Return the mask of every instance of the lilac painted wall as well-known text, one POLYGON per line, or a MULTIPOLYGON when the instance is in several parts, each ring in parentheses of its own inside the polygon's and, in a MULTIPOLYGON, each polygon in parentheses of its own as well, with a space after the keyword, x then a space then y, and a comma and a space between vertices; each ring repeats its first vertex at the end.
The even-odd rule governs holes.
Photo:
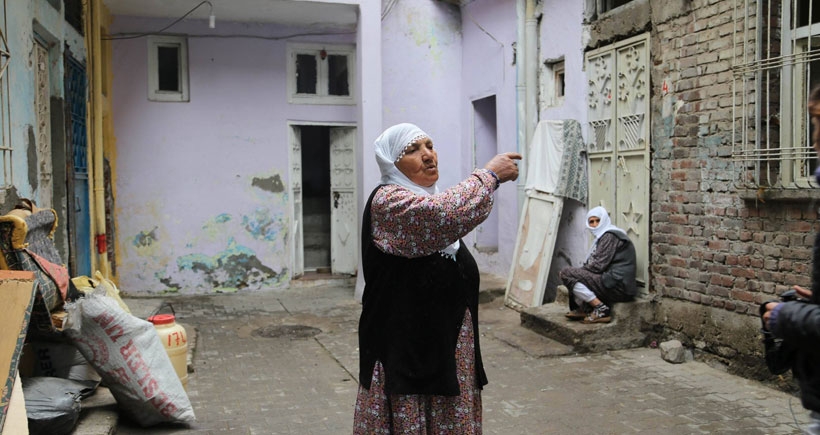
MULTIPOLYGON (((125 291, 140 292, 183 291, 187 292, 232 291, 286 286, 290 279, 289 141, 287 120, 356 123, 358 115, 357 106, 293 105, 287 103, 286 66, 286 41, 245 37, 236 38, 188 37, 190 103, 160 103, 147 101, 147 41, 143 38, 113 42, 113 98, 116 145, 116 207, 119 286, 125 291)), ((280 36, 305 30, 295 28, 220 22, 214 32, 224 35, 280 36)), ((164 26, 167 22, 115 16, 111 33, 155 30, 164 26)), ((184 22, 174 28, 177 33, 202 34, 212 32, 204 22, 184 22)), ((326 36, 327 41, 354 43, 355 30, 348 35, 326 36)), ((293 42, 319 42, 323 39, 314 37, 293 42)))
MULTIPOLYGON (((431 136, 437 149, 441 170, 438 185, 442 190, 459 182, 467 175, 460 172, 458 168, 463 157, 461 146, 463 134, 460 123, 462 70, 461 65, 462 49, 459 10, 457 6, 438 1, 398 1, 382 22, 383 102, 383 128, 402 122, 414 123, 431 136)), ((364 145, 364 159, 373 159, 372 142, 364 145)), ((369 193, 375 185, 364 185, 364 192, 369 193)))
MULTIPOLYGON (((581 122, 584 137, 587 138, 587 98, 587 81, 583 63, 583 11, 585 2, 574 0, 557 0, 544 3, 543 16, 540 25, 540 55, 539 64, 544 71, 544 61, 563 58, 565 63, 565 96, 563 104, 552 106, 541 102, 540 120, 554 120, 573 119, 581 122)), ((584 261, 589 243, 589 234, 585 225, 587 205, 571 200, 566 200, 564 206, 547 286, 548 297, 557 285, 561 283, 557 273, 567 265, 579 266, 584 261)))
MULTIPOLYGON (((431 1, 397 2, 382 22, 383 100, 383 122, 385 127, 401 122, 414 122, 431 135, 437 148, 442 169, 439 187, 443 189, 460 182, 474 169, 473 126, 473 101, 492 95, 496 97, 497 134, 498 152, 517 150, 516 135, 515 67, 512 63, 512 44, 516 36, 516 10, 514 0, 476 0, 460 8, 444 2, 431 1)), ((506 184, 496 195, 496 210, 499 214, 499 250, 496 254, 474 253, 483 272, 507 276, 517 232, 518 212, 515 184, 506 184)), ((369 143, 364 144, 365 159, 372 158, 369 143)), ((473 233, 464 239, 472 249, 474 237, 473 233)), ((366 184, 363 190, 367 192, 373 187, 366 184)), ((481 168, 486 161, 476 164, 481 168)))
MULTIPOLYGON (((461 84, 463 97, 460 102, 461 131, 463 136, 461 170, 466 175, 476 167, 482 167, 487 161, 476 161, 474 145, 475 111, 473 102, 491 95, 496 97, 497 149, 493 154, 517 150, 516 99, 516 67, 513 63, 513 44, 516 39, 517 20, 515 0, 477 0, 463 5, 461 16, 463 39, 462 75, 461 84)), ((518 226, 518 211, 516 187, 515 183, 506 183, 495 195, 494 213, 497 213, 498 252, 490 253, 473 251, 480 268, 484 272, 506 277, 509 272, 516 241, 518 226)), ((470 248, 474 247, 475 233, 464 239, 470 248)))

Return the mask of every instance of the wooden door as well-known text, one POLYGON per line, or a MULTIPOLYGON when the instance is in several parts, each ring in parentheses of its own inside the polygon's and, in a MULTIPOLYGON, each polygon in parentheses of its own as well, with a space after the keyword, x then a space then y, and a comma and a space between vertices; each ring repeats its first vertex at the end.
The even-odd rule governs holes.
POLYGON ((559 225, 563 208, 563 198, 538 191, 533 189, 527 192, 519 225, 518 236, 515 248, 513 262, 507 284, 505 299, 505 304, 516 309, 534 307, 542 304, 559 225))

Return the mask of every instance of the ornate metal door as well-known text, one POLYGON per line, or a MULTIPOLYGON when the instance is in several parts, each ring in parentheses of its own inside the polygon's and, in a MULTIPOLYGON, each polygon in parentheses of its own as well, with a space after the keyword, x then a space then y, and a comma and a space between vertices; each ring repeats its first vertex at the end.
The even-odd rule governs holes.
POLYGON ((603 205, 610 213, 613 223, 626 231, 635 245, 638 263, 637 280, 645 283, 648 277, 649 231, 649 36, 646 34, 610 45, 587 53, 586 61, 589 84, 588 112, 589 168, 589 207, 603 205))
POLYGON ((356 140, 356 129, 351 127, 335 127, 330 129, 331 207, 331 264, 333 273, 344 274, 355 274, 357 270, 358 230, 357 226, 356 179, 356 169, 357 163, 355 150, 356 140))

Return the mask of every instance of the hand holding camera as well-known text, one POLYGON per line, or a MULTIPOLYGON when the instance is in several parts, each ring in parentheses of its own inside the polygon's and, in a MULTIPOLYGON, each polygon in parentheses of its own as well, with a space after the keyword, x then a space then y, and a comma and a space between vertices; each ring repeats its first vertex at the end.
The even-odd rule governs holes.
POLYGON ((812 291, 797 285, 794 285, 792 289, 785 292, 780 295, 780 300, 773 300, 762 303, 759 309, 764 331, 768 331, 770 326, 769 323, 772 311, 780 302, 798 301, 807 302, 811 297, 812 291))
POLYGON ((785 292, 780 295, 780 300, 774 300, 765 302, 761 304, 759 310, 761 318, 764 349, 764 354, 767 367, 772 374, 780 374, 790 369, 792 363, 794 350, 791 346, 785 346, 783 338, 776 338, 770 330, 770 321, 773 310, 780 304, 784 302, 797 301, 808 302, 812 294, 812 291, 796 285, 792 289, 785 292))

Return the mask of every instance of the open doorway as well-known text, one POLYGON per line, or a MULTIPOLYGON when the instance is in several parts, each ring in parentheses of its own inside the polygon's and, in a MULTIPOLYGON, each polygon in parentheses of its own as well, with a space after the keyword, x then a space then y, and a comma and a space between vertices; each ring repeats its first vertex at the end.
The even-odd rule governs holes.
POLYGON ((299 277, 308 272, 323 274, 330 273, 336 275, 355 275, 358 267, 357 190, 356 173, 357 159, 356 155, 357 131, 355 126, 343 124, 323 125, 307 125, 291 124, 291 180, 293 237, 292 241, 293 277, 299 277))
POLYGON ((331 265, 331 212, 330 187, 331 183, 330 174, 330 143, 329 126, 300 126, 302 143, 301 150, 302 172, 303 215, 304 265, 305 271, 314 271, 320 273, 329 273, 331 265))
MULTIPOLYGON (((473 101, 473 143, 474 167, 480 167, 498 153, 496 104, 495 94, 473 101)), ((487 219, 478 226, 475 231, 475 241, 474 246, 478 252, 494 253, 498 251, 498 231, 499 221, 497 210, 494 206, 487 219)))

